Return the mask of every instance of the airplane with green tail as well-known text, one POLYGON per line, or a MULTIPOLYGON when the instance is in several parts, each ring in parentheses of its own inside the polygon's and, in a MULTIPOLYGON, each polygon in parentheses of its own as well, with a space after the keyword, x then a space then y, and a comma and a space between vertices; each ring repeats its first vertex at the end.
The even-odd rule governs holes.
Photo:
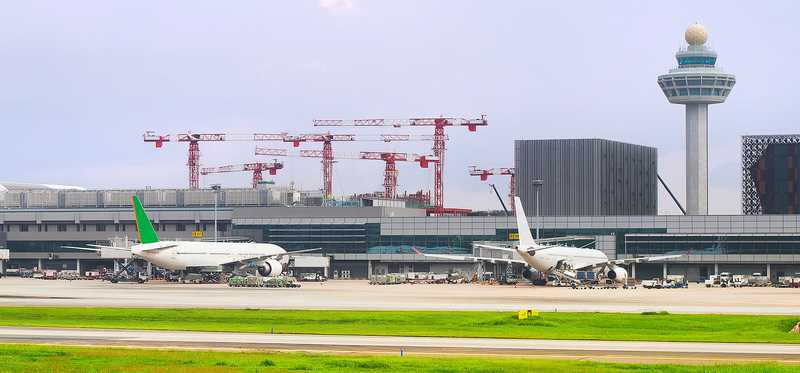
POLYGON ((281 275, 284 271, 290 255, 317 250, 313 249, 288 252, 276 244, 248 242, 220 242, 165 240, 160 239, 138 197, 132 196, 133 212, 137 228, 138 243, 128 248, 123 248, 114 246, 92 245, 84 247, 63 246, 69 248, 99 252, 103 250, 117 250, 130 251, 133 258, 144 260, 158 267, 171 271, 186 273, 208 273, 219 272, 239 274, 257 274, 264 277, 273 277, 281 275))

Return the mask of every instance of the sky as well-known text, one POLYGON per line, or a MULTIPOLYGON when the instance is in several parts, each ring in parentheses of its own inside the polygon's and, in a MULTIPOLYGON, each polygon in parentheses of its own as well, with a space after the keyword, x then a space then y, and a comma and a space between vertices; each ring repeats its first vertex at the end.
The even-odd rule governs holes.
MULTIPOLYGON (((236 1, 28 1, 0 4, 0 125, 2 133, 0 180, 77 185, 89 188, 179 188, 188 186, 187 144, 171 143, 158 150, 142 141, 143 132, 316 133, 312 119, 333 118, 487 117, 490 125, 472 133, 462 128, 449 128, 445 169, 445 199, 447 207, 500 208, 488 184, 468 175, 467 166, 512 167, 514 139, 567 138, 603 138, 657 147, 660 173, 682 201, 684 196, 684 107, 667 103, 655 79, 675 65, 674 52, 683 45, 683 30, 694 21, 704 24, 709 33, 709 45, 719 53, 718 66, 738 77, 728 102, 709 108, 710 213, 740 214, 740 143, 742 134, 797 134, 796 66, 800 65, 800 28, 795 25, 800 3, 793 1, 746 2, 714 1, 386 1, 346 0, 236 1)), ((339 194, 381 190, 383 162, 342 160, 334 166, 334 193, 339 194)), ((253 155, 254 147, 286 148, 283 143, 200 143, 203 167, 271 160, 253 155)), ((304 189, 321 188, 321 167, 317 159, 285 158, 285 169, 273 178, 278 185, 292 182, 304 189)), ((430 142, 384 143, 334 143, 337 154, 356 154, 360 151, 395 151, 430 154, 430 142)), ((433 173, 410 163, 399 164, 399 191, 433 190, 433 173)), ((247 187, 251 176, 246 172, 202 177, 201 186, 247 187)), ((334 132, 367 135, 386 133, 432 134, 432 127, 375 130, 343 128, 334 132)), ((679 213, 665 192, 659 188, 659 213, 679 213)), ((491 179, 505 196, 509 180, 499 176, 491 179)), ((318 149, 311 143, 300 149, 318 149)))

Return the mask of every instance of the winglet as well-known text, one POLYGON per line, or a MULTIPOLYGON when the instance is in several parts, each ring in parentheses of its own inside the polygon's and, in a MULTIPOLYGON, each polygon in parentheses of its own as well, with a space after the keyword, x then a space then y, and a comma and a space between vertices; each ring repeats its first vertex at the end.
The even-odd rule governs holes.
POLYGON ((519 238, 519 243, 521 247, 529 247, 534 248, 538 247, 532 236, 530 228, 522 205, 521 200, 517 195, 514 198, 516 218, 519 238))
POLYGON ((424 255, 414 246, 412 246, 411 249, 418 255, 424 255))

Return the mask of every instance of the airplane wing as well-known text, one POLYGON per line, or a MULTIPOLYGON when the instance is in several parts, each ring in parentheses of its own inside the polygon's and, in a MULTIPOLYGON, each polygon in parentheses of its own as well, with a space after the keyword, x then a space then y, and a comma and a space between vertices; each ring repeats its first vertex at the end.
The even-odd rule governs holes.
POLYGON ((315 248, 311 249, 307 249, 294 251, 284 253, 286 254, 282 254, 280 255, 293 254, 297 254, 316 251, 322 250, 322 248, 315 248))
POLYGON ((653 256, 647 257, 639 257, 635 258, 619 259, 611 261, 608 263, 617 264, 623 264, 636 263, 656 261, 671 259, 679 258, 683 256, 681 253, 676 255, 653 256))
POLYGON ((677 255, 654 256, 646 257, 642 257, 622 259, 613 260, 604 262, 588 263, 579 264, 575 265, 574 270, 593 270, 597 268, 604 268, 611 265, 615 265, 637 263, 657 261, 678 258, 684 255, 679 254, 677 255))
POLYGON ((505 263, 517 263, 527 265, 527 263, 521 260, 501 258, 483 257, 460 255, 438 254, 426 254, 421 252, 415 248, 412 248, 417 254, 422 256, 434 258, 445 259, 450 260, 469 261, 473 262, 484 261, 494 263, 498 262, 505 263))
POLYGON ((481 244, 474 243, 473 246, 481 248, 491 249, 504 251, 515 252, 513 248, 498 246, 489 245, 481 244))
POLYGON ((148 247, 140 249, 142 250, 140 251, 146 252, 150 252, 163 250, 178 247, 178 245, 176 244, 168 244, 164 245, 156 246, 152 244, 147 244, 148 247))
POLYGON ((72 249, 89 251, 98 252, 102 251, 101 250, 100 248, 89 248, 85 247, 69 246, 59 246, 62 248, 72 249))
POLYGON ((91 244, 87 244, 87 246, 89 246, 93 248, 102 249, 117 250, 126 251, 130 251, 130 248, 112 246, 108 246, 91 244))
POLYGON ((253 257, 236 260, 230 262, 222 263, 222 265, 232 264, 237 263, 242 263, 254 261, 258 261, 272 258, 273 259, 280 260, 281 257, 289 255, 302 253, 316 251, 323 249, 321 248, 314 248, 312 249, 307 249, 288 252, 281 253, 277 253, 272 255, 264 255, 256 257, 253 257))

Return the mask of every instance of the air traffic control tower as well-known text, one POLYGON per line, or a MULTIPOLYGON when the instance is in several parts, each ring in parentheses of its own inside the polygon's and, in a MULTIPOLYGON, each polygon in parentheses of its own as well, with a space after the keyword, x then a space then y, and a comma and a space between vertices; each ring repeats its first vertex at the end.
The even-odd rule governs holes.
POLYGON ((685 36, 688 47, 681 49, 675 54, 679 66, 658 77, 658 83, 670 103, 686 105, 686 209, 688 215, 708 215, 708 104, 724 103, 735 83, 735 76, 724 72, 716 66, 717 53, 705 45, 709 34, 701 24, 693 24, 686 29, 685 36))

